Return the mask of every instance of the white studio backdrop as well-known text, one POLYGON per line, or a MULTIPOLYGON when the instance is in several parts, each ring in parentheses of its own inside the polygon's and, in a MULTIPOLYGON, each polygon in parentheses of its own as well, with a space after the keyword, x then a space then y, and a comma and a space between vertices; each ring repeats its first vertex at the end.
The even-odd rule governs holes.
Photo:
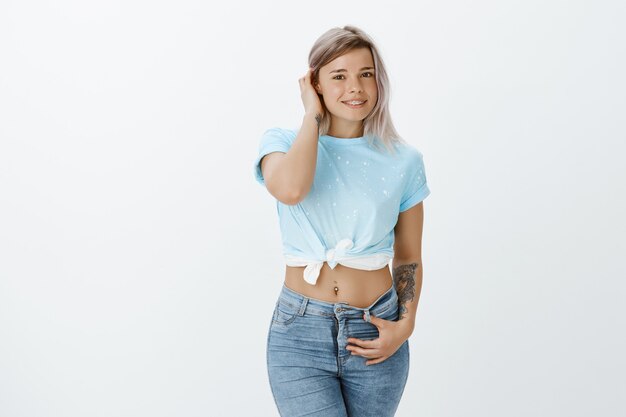
POLYGON ((397 417, 625 416, 626 369, 625 246, 626 178, 623 156, 626 151, 625 10, 624 2, 613 1, 339 2, 229 2, 80 1, 2 1, 0 13, 0 417, 278 416, 267 380, 265 352, 268 327, 285 272, 274 199, 253 178, 252 166, 262 132, 272 126, 299 127, 304 112, 297 79, 306 73, 308 51, 317 37, 331 27, 352 24, 363 29, 376 40, 391 76, 391 114, 400 134, 423 153, 431 194, 426 200, 423 245, 424 281, 411 347, 411 371, 397 417))

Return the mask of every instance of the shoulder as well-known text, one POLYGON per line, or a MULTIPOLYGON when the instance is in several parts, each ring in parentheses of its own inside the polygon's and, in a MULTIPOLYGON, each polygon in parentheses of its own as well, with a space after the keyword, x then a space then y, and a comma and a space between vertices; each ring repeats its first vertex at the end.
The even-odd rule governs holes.
POLYGON ((408 164, 419 164, 423 163, 423 154, 418 148, 411 144, 407 142, 398 142, 394 144, 399 156, 402 161, 408 164))
POLYGON ((263 138, 279 138, 285 140, 289 142, 293 142, 297 134, 297 131, 293 129, 278 127, 270 127, 263 132, 263 138))

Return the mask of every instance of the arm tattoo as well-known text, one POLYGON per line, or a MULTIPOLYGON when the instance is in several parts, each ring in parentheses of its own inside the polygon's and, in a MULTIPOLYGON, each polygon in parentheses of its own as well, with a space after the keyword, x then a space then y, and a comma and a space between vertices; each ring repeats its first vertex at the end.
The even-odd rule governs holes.
POLYGON ((322 115, 320 113, 316 113, 315 117, 315 121, 316 119, 318 130, 322 119, 322 115))
POLYGON ((400 265, 393 270, 393 278, 398 297, 399 309, 399 316, 398 320, 402 319, 407 310, 405 305, 407 301, 412 301, 415 295, 415 272, 418 266, 417 262, 412 264, 400 265))

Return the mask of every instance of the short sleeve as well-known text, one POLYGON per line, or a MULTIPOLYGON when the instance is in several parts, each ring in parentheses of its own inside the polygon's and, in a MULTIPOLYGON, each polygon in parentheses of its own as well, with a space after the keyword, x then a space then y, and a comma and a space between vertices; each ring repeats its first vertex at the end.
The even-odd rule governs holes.
POLYGON ((266 185, 262 175, 261 166, 261 159, 269 153, 278 151, 286 153, 290 148, 293 140, 285 129, 275 128, 270 128, 264 132, 259 143, 258 154, 254 162, 254 173, 256 181, 262 185, 266 185))
POLYGON ((407 166, 408 181, 405 186, 399 210, 401 212, 405 211, 423 201, 430 193, 427 181, 423 159, 423 155, 415 149, 407 166))

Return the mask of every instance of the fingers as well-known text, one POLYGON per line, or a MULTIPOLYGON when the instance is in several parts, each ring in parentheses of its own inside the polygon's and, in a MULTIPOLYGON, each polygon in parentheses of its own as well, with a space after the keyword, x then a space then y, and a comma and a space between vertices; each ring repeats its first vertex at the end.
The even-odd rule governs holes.
POLYGON ((365 349, 355 346, 350 346, 346 348, 346 349, 350 351, 352 355, 358 355, 362 356, 366 358, 375 358, 379 356, 380 354, 379 350, 374 348, 375 349, 365 349))
POLYGON ((364 363, 367 365, 371 365, 383 362, 384 361, 389 358, 388 356, 384 356, 376 359, 370 360, 369 360, 364 363))
POLYGON ((357 355, 361 356, 366 359, 368 359, 365 364, 367 365, 371 365, 383 362, 391 356, 389 355, 381 355, 380 349, 363 349, 359 347, 353 346, 349 346, 347 349, 351 351, 351 355, 357 355))
POLYGON ((313 69, 311 68, 309 68, 303 77, 299 78, 299 80, 304 80, 309 79, 312 73, 313 69))
POLYGON ((346 350, 350 350, 352 355, 359 355, 368 358, 377 358, 380 354, 380 339, 368 340, 364 340, 353 338, 348 338, 347 340, 351 345, 346 346, 346 350))
POLYGON ((376 349, 367 349, 367 350, 356 347, 351 347, 351 351, 351 355, 358 355, 368 360, 364 363, 367 365, 371 365, 383 362, 391 356, 387 355, 383 355, 376 349))
MULTIPOLYGON (((389 321, 389 320, 382 319, 373 315, 370 315, 370 322, 380 329, 381 329, 386 326, 389 321)), ((365 315, 363 317, 365 320, 365 315)))
POLYGON ((314 69, 310 68, 309 69, 304 76, 299 78, 298 80, 301 86, 304 84, 310 84, 311 75, 313 70, 314 69))
POLYGON ((348 342, 361 347, 368 348, 374 348, 379 347, 379 344, 378 339, 368 340, 364 340, 352 338, 348 338, 347 340, 348 342))

